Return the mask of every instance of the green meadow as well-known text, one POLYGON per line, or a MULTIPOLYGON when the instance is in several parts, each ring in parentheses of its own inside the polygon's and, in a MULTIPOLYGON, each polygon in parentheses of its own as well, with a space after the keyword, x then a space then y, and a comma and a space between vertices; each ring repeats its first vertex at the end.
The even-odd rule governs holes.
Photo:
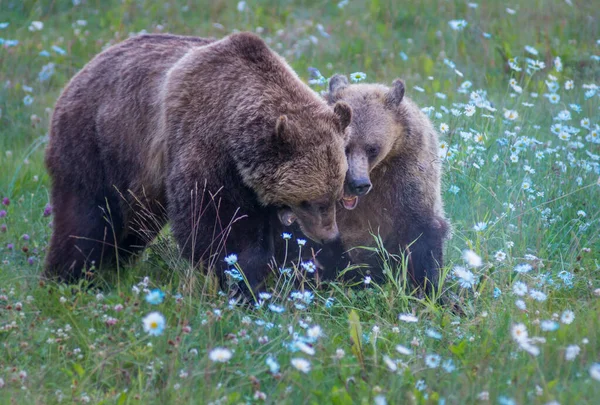
POLYGON ((209 404, 269 403, 354 404, 596 404, 600 395, 600 9, 592 0, 514 0, 328 1, 318 0, 288 1, 0 0, 0 404, 209 404), (220 38, 235 31, 255 31, 317 91, 326 90, 326 82, 308 74, 315 67, 325 79, 337 73, 389 85, 398 77, 406 82, 406 94, 426 111, 440 134, 440 158, 444 162, 443 195, 453 234, 446 244, 443 278, 434 301, 412 290, 397 252, 380 251, 389 281, 378 285, 368 280, 351 285, 340 281, 313 286, 296 258, 285 263, 293 272, 273 267, 271 281, 257 306, 235 304, 213 279, 192 268, 179 254, 167 228, 137 260, 116 270, 98 271, 93 284, 61 285, 39 280, 53 224, 48 178, 43 159, 52 107, 67 81, 101 50, 139 33, 172 33, 220 38))

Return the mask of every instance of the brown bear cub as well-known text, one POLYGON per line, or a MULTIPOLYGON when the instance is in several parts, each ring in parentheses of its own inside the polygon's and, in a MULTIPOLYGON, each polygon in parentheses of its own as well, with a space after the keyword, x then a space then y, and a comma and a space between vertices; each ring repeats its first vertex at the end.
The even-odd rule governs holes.
MULTIPOLYGON (((349 264, 366 264, 372 277, 381 280, 382 276, 380 259, 377 254, 365 249, 351 249, 355 247, 372 247, 376 244, 373 235, 380 235, 386 250, 393 254, 408 253, 408 273, 415 285, 428 289, 437 284, 439 269, 443 262, 443 244, 448 232, 441 196, 441 163, 438 157, 438 136, 429 119, 409 98, 404 97, 405 89, 402 80, 396 80, 391 88, 378 84, 349 84, 346 76, 336 75, 331 78, 326 99, 332 105, 340 101, 348 103, 353 110, 349 138, 345 151, 348 162, 343 201, 344 210, 338 210, 337 219, 341 237, 339 241, 312 249, 320 251, 316 258, 323 271, 323 277, 330 278, 349 264)), ((291 223, 295 219, 292 212, 279 213, 283 223, 291 223)))
POLYGON ((99 54, 74 77, 58 99, 52 119, 46 162, 52 181, 51 197, 55 213, 54 228, 43 275, 67 281, 78 280, 92 264, 102 266, 117 258, 123 259, 144 248, 168 220, 183 255, 196 263, 202 261, 205 267, 215 266, 220 277, 226 268, 224 256, 235 253, 252 289, 258 288, 266 273, 273 251, 272 221, 277 220, 276 210, 283 208, 292 211, 307 236, 322 244, 339 236, 335 218, 335 206, 341 197, 347 165, 344 153, 345 131, 351 120, 351 110, 346 103, 336 103, 333 108, 301 81, 281 57, 268 48, 259 37, 248 33, 238 33, 217 41, 198 38, 167 35, 141 35, 125 41, 99 54))

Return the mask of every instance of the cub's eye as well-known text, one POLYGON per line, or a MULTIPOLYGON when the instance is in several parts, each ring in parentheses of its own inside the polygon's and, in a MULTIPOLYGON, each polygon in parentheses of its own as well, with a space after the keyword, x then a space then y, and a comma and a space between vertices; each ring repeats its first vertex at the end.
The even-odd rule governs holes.
POLYGON ((346 146, 345 150, 345 154, 348 155, 349 155, 350 151, 350 147, 348 146, 346 146))
POLYGON ((300 207, 303 209, 309 209, 310 207, 310 203, 307 201, 303 201, 300 203, 300 207))
POLYGON ((321 214, 326 214, 329 208, 329 204, 320 204, 318 207, 319 210, 321 214))
POLYGON ((379 148, 375 146, 368 146, 366 149, 367 157, 368 155, 369 159, 374 159, 379 153, 379 148))

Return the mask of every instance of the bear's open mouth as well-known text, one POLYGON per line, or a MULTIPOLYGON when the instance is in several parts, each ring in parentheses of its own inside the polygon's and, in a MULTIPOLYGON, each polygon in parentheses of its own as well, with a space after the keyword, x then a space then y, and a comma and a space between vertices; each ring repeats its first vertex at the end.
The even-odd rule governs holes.
POLYGON ((349 210, 353 210, 357 206, 358 202, 358 196, 344 196, 341 201, 342 204, 345 209, 349 210))

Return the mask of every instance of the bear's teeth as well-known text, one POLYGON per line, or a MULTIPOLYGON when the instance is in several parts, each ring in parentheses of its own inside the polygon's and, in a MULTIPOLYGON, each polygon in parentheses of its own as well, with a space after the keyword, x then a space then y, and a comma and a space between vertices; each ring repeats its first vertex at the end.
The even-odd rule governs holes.
POLYGON ((342 198, 342 202, 345 209, 352 210, 357 207, 358 199, 357 195, 352 197, 346 197, 342 198))

